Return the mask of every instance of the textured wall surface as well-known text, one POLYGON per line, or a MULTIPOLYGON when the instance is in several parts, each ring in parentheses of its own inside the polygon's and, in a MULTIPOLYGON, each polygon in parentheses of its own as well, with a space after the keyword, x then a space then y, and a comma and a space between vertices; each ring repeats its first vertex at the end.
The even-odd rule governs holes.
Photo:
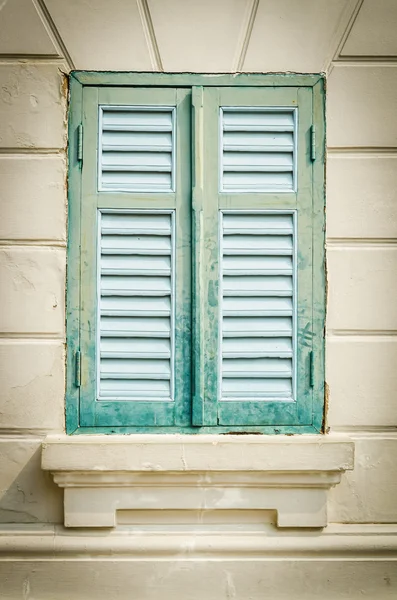
MULTIPOLYGON (((65 275, 66 261, 66 132, 67 106, 65 76, 72 69, 222 72, 245 71, 327 72, 327 257, 328 273, 327 382, 330 390, 328 422, 331 431, 348 433, 356 442, 356 466, 330 494, 330 520, 353 528, 354 535, 384 535, 397 540, 397 311, 395 299, 397 271, 397 0, 136 0, 6 0, 0 3, 0 514, 0 537, 23 526, 33 540, 52 533, 51 525, 62 523, 62 493, 40 467, 40 444, 46 434, 64 430, 65 275), (380 524, 373 534, 369 524, 380 524)), ((344 561, 343 551, 312 565, 309 557, 296 559, 284 553, 285 564, 259 555, 248 563, 240 555, 211 557, 207 570, 200 561, 152 562, 114 557, 111 561, 96 562, 96 550, 86 555, 90 562, 82 577, 79 558, 69 550, 64 561, 0 561, 0 575, 6 582, 0 599, 48 600, 55 598, 157 598, 160 593, 181 599, 189 586, 192 598, 202 598, 198 591, 203 578, 208 578, 207 598, 262 598, 271 589, 273 598, 371 598, 395 598, 397 593, 396 540, 393 553, 371 551, 344 561)), ((248 528, 262 532, 256 517, 248 528)))

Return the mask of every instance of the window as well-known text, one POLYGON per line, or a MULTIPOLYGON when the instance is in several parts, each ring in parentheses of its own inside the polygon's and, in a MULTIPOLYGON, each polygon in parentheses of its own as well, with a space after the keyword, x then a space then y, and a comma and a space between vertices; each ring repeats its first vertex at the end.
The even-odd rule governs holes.
POLYGON ((71 78, 71 101, 69 127, 69 190, 67 432, 213 432, 314 433, 321 430, 324 399, 324 104, 323 81, 320 76, 268 75, 210 76, 190 75, 74 73, 71 78))

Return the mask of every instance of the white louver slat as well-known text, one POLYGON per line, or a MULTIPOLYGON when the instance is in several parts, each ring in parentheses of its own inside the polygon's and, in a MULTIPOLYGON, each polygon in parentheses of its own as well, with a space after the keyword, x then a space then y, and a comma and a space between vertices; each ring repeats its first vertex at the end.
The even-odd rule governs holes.
POLYGON ((291 401, 294 397, 295 288, 295 247, 294 214, 278 212, 242 213, 226 213, 222 213, 222 248, 221 261, 222 283, 222 316, 221 323, 222 357, 221 400, 268 400, 291 401))
POLYGON ((227 192, 293 191, 295 187, 296 172, 295 165, 295 109, 277 110, 273 109, 223 108, 221 113, 222 117, 222 125, 221 130, 222 138, 221 145, 222 149, 221 190, 227 192))
POLYGON ((100 212, 99 285, 99 355, 98 359, 99 375, 99 400, 173 400, 173 392, 173 213, 159 213, 107 212, 100 212))
POLYGON ((174 190, 174 109, 155 107, 150 108, 142 107, 102 107, 100 129, 100 142, 99 190, 104 191, 126 191, 167 192, 174 190))

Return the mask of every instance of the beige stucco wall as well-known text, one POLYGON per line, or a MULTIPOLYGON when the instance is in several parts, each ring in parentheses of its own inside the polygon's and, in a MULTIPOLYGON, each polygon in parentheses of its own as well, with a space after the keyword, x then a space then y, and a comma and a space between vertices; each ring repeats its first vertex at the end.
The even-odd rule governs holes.
MULTIPOLYGON (((40 468, 40 446, 46 434, 64 431, 65 276, 66 258, 66 106, 64 74, 71 69, 196 71, 200 72, 261 71, 327 72, 327 263, 328 267, 327 374, 330 430, 347 433, 356 441, 356 466, 330 494, 329 514, 331 523, 363 524, 357 531, 366 531, 365 524, 385 524, 387 534, 397 536, 397 326, 396 289, 397 271, 397 0, 125 0, 6 0, 0 3, 0 474, 0 523, 9 530, 22 524, 62 524, 62 493, 40 468)), ((118 587, 128 571, 122 560, 96 564, 92 556, 79 584, 76 575, 77 557, 52 564, 23 561, 0 563, 4 587, 2 599, 92 598, 102 590, 105 598, 157 598, 163 580, 167 596, 202 598, 198 591, 205 577, 210 584, 205 597, 265 597, 259 581, 266 580, 275 598, 312 597, 305 587, 326 597, 352 598, 362 590, 371 598, 393 598, 397 593, 397 569, 390 557, 380 560, 376 553, 350 562, 341 556, 321 566, 267 561, 257 557, 242 567, 238 556, 221 567, 230 571, 229 585, 218 587, 217 564, 181 567, 137 561, 131 596, 118 587), (191 595, 181 594, 189 586, 191 595), (251 596, 240 592, 249 588, 251 596)))

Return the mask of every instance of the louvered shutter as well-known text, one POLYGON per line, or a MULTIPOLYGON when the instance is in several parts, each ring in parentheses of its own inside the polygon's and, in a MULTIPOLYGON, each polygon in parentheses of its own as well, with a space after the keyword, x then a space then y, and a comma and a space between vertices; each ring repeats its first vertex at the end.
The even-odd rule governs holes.
POLYGON ((276 213, 243 213, 224 213, 222 220, 222 256, 220 270, 222 275, 221 320, 221 400, 252 399, 293 400, 294 377, 293 361, 295 313, 294 282, 294 214, 276 213))
POLYGON ((173 214, 154 213, 102 212, 100 216, 99 307, 99 400, 173 400, 173 323, 174 303, 172 266, 173 262, 173 214))
POLYGON ((230 427, 238 429, 261 427, 263 431, 275 432, 295 426, 312 426, 315 403, 312 364, 314 339, 322 346, 321 319, 315 320, 312 299, 314 270, 313 257, 313 211, 312 182, 313 168, 309 143, 313 116, 312 90, 290 87, 282 89, 225 88, 204 89, 202 105, 203 141, 202 153, 204 157, 201 231, 195 234, 205 240, 199 248, 200 282, 201 293, 207 304, 196 309, 203 349, 199 371, 205 373, 204 380, 196 377, 201 390, 194 395, 196 425, 230 427))
POLYGON ((168 192, 174 190, 173 146, 174 110, 170 109, 128 107, 117 109, 110 107, 105 107, 100 112, 101 120, 99 184, 99 189, 105 191, 110 190, 152 192, 168 192))
POLYGON ((222 176, 221 185, 221 190, 225 192, 248 191, 293 191, 295 186, 294 149, 295 111, 251 110, 224 109, 221 113, 221 139, 222 161, 221 172, 222 176))
POLYGON ((190 161, 189 90, 130 88, 89 88, 84 90, 83 130, 84 148, 82 167, 81 293, 80 332, 81 362, 80 427, 126 428, 130 431, 140 431, 147 427, 189 426, 188 398, 190 381, 180 378, 181 363, 190 371, 190 340, 187 334, 190 321, 190 236, 189 221, 190 161))

